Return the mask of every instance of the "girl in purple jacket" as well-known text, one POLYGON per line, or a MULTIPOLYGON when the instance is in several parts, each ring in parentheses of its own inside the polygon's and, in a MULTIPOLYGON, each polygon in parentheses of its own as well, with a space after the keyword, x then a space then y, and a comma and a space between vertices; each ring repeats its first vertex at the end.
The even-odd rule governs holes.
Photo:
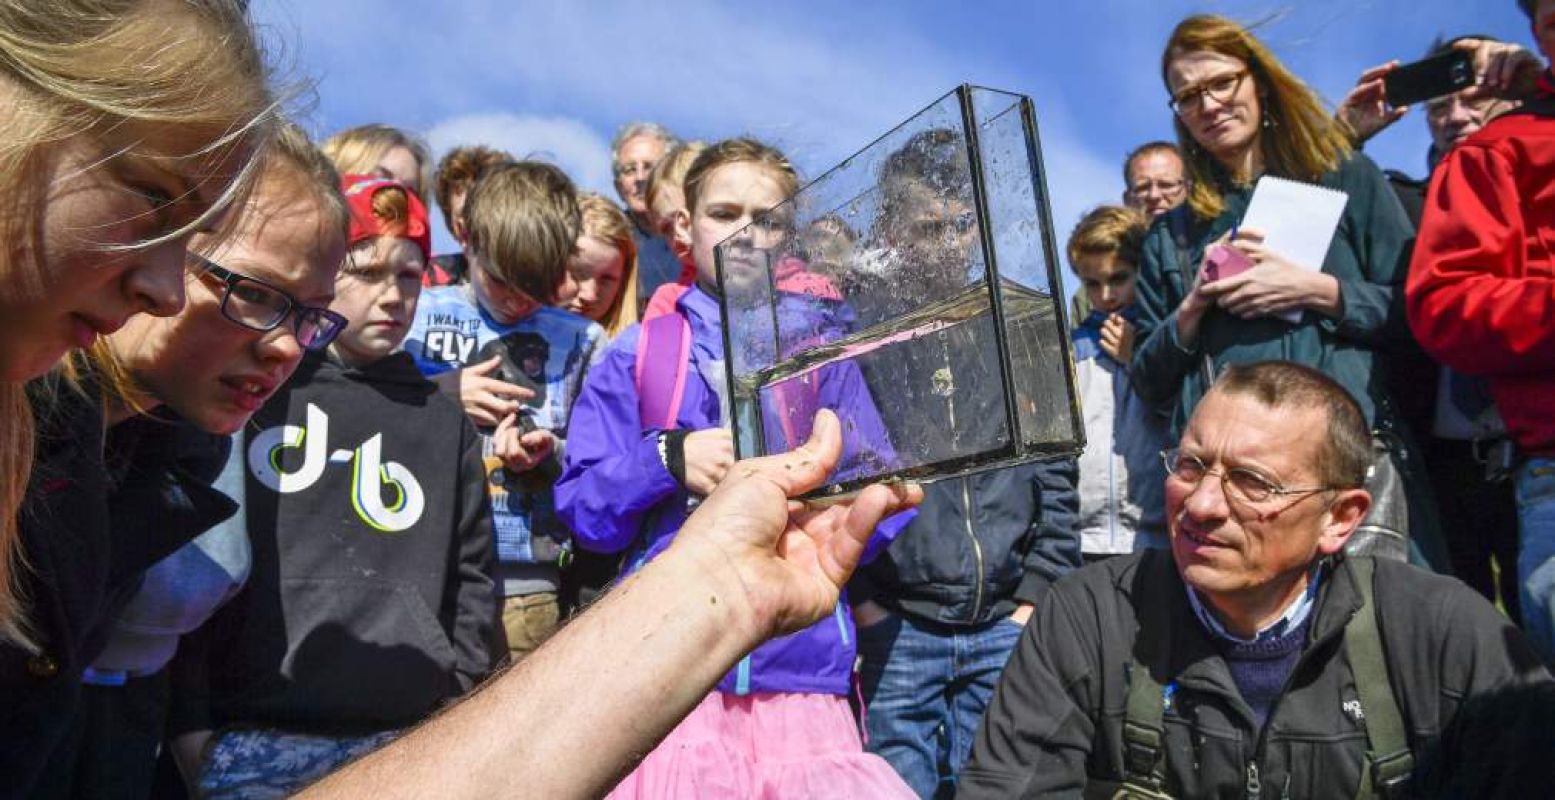
MULTIPOLYGON (((729 416, 719 304, 716 298, 714 246, 744 228, 755 249, 778 251, 788 231, 775 209, 797 190, 797 176, 782 153, 751 139, 732 139, 714 145, 696 159, 685 179, 686 209, 676 214, 676 243, 691 249, 698 281, 679 298, 674 308, 689 330, 688 362, 678 404, 661 420, 645 419, 637 366, 655 355, 637 356, 641 325, 624 330, 589 374, 574 408, 566 469, 555 488, 558 511, 582 548, 607 553, 627 551, 626 571, 636 569, 667 546, 697 500, 711 492, 733 464, 732 436, 722 424, 729 416)), ((883 759, 864 753, 847 701, 856 649, 852 619, 843 600, 832 617, 802 631, 767 643, 748 656, 613 792, 611 798, 914 797, 883 759)), ((854 372, 824 383, 814 404, 845 409, 856 429, 882 430, 863 383, 854 372)), ((883 432, 854 439, 858 441, 884 442, 883 432)))

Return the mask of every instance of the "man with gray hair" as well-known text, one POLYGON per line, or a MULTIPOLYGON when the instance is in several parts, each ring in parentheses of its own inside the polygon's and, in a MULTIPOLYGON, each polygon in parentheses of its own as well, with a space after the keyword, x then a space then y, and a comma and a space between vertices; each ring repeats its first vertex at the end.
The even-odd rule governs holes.
POLYGON ((612 142, 612 168, 615 186, 634 225, 633 235, 637 246, 638 306, 639 311, 660 285, 676 281, 682 266, 664 239, 656 235, 650 225, 646 194, 647 182, 654 167, 680 140, 666 128, 655 122, 635 121, 622 126, 612 142))

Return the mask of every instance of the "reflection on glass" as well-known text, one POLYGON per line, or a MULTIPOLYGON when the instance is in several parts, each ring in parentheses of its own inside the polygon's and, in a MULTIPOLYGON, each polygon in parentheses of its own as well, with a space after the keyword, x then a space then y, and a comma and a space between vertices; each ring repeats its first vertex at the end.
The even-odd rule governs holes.
POLYGON ((784 451, 805 439, 816 409, 831 408, 842 418, 846 434, 844 459, 833 479, 834 490, 889 476, 938 477, 1072 451, 1082 444, 1064 321, 1052 288, 1058 284, 1031 106, 1017 95, 962 86, 811 184, 764 219, 721 244, 717 251, 733 393, 736 446, 741 457, 784 451))

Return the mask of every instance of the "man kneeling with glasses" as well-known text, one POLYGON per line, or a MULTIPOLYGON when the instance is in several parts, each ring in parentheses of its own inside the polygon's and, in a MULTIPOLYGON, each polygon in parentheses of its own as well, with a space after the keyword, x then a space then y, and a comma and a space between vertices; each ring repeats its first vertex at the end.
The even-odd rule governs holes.
POLYGON ((1520 634, 1485 600, 1459 582, 1397 562, 1343 556, 1343 546, 1372 503, 1364 488, 1371 442, 1360 409, 1341 386, 1315 370, 1283 361, 1229 367, 1195 409, 1177 448, 1163 452, 1170 551, 1147 551, 1097 564, 1058 581, 1037 606, 992 701, 960 785, 960 797, 1033 797, 1085 791, 1085 796, 1176 797, 1246 796, 1307 797, 1402 796, 1412 771, 1467 699, 1514 684, 1551 679, 1520 634))

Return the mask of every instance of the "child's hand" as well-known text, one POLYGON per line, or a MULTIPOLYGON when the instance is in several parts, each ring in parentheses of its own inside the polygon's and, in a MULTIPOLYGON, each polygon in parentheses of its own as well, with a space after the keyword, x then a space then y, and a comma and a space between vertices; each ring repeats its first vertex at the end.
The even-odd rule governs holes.
POLYGON ((1118 363, 1125 365, 1129 364, 1135 339, 1136 330, 1134 325, 1118 313, 1112 313, 1102 325, 1100 343, 1103 350, 1118 363))
POLYGON ((550 430, 538 429, 525 432, 519 427, 517 414, 510 414, 499 422, 493 434, 493 453, 502 460, 508 471, 520 473, 533 469, 546 459, 555 449, 556 437, 550 430))
POLYGON ((697 431, 687 435, 684 441, 685 483, 687 489, 696 495, 705 496, 710 494, 723 479, 735 461, 730 431, 720 428, 697 431))
POLYGON ((445 372, 431 378, 445 394, 457 400, 475 425, 483 429, 497 426, 501 420, 517 412, 522 402, 533 398, 534 393, 529 389, 488 376, 499 368, 501 361, 499 356, 463 369, 445 372))

